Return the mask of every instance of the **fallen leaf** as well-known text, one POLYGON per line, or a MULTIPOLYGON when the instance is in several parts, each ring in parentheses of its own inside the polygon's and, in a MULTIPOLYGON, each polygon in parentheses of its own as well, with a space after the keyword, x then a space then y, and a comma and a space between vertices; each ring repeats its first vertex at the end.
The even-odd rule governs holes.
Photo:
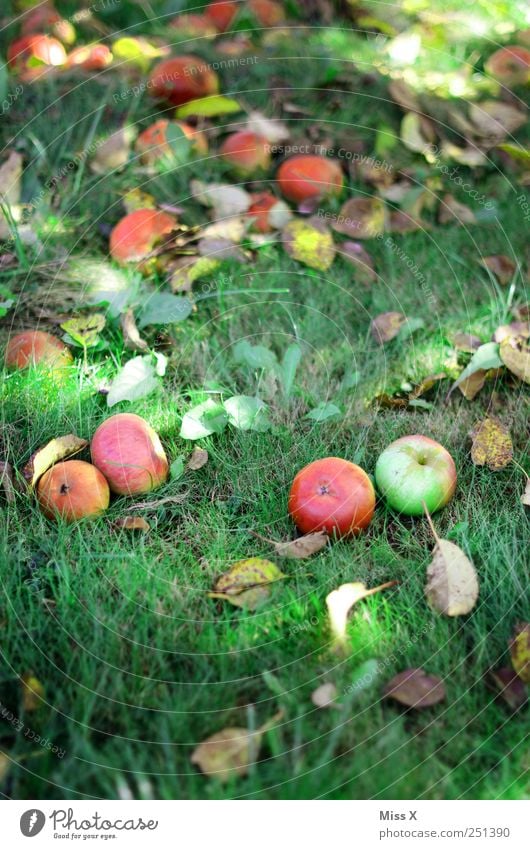
POLYGON ((430 146, 434 140, 435 136, 431 122, 422 115, 415 112, 409 112, 402 119, 400 130, 400 136, 401 140, 407 149, 423 154, 430 152, 430 146))
POLYGON ((508 340, 514 340, 515 344, 524 340, 530 338, 530 323, 527 321, 515 321, 508 324, 499 326, 494 332, 493 339, 496 342, 501 343, 508 340))
POLYGON ((204 449, 197 447, 195 447, 192 452, 191 456, 187 464, 186 468, 193 471, 198 470, 204 466, 208 461, 209 457, 208 452, 204 449))
POLYGON ((22 474, 24 478, 28 483, 30 487, 34 487, 42 475, 55 464, 75 455, 89 445, 88 441, 78 437, 74 434, 69 434, 64 436, 55 438, 37 450, 30 458, 22 470, 22 474))
POLYGON ((509 644, 512 665, 516 673, 525 684, 530 684, 530 623, 517 623, 514 630, 514 634, 509 644))
POLYGON ((120 317, 120 324, 123 336, 124 344, 127 349, 143 352, 148 350, 149 346, 145 340, 141 338, 140 334, 135 321, 134 313, 132 309, 127 309, 120 317))
POLYGON ((500 358, 507 368, 520 379, 526 383, 530 383, 530 348, 522 345, 512 338, 509 338, 501 343, 499 351, 500 358))
POLYGON ((247 212, 252 202, 250 194, 240 187, 229 184, 207 184, 197 180, 191 180, 190 187, 193 197, 202 204, 213 209, 213 215, 216 220, 235 217, 247 212))
POLYGON ((444 685, 442 680, 435 676, 426 674, 422 668, 410 668, 394 676, 384 687, 384 697, 393 699, 405 706, 420 709, 431 707, 445 700, 446 694, 444 685))
POLYGON ((319 708, 341 707, 335 703, 338 693, 337 689, 333 683, 329 682, 323 684, 313 691, 311 695, 311 702, 319 708))
POLYGON ((120 370, 112 382, 107 395, 107 406, 111 407, 125 400, 132 401, 145 397, 158 388, 160 384, 156 372, 156 368, 151 355, 133 357, 120 370))
POLYGON ((234 260, 241 263, 246 263, 252 255, 246 252, 232 241, 226 238, 209 236, 201 239, 198 244, 197 248, 201 257, 211 257, 218 261, 227 260, 234 260))
POLYGON ((60 325, 63 330, 67 333, 74 342, 84 348, 93 347, 99 342, 99 335, 106 325, 106 320, 104 315, 100 313, 93 314, 70 319, 60 325))
POLYGON ((417 384, 409 394, 409 402, 422 396, 432 389, 439 382, 447 377, 446 372, 441 372, 429 375, 422 379, 419 384, 417 384))
POLYGON ((460 548, 452 542, 439 538, 433 525, 430 515, 426 513, 436 544, 433 553, 433 558, 427 569, 427 583, 425 587, 425 594, 429 603, 435 610, 448 616, 457 616, 469 613, 474 607, 478 598, 479 588, 477 573, 472 563, 460 548))
POLYGON ((500 359, 499 345, 493 341, 482 345, 477 349, 468 365, 461 373, 458 378, 453 384, 447 393, 446 400, 450 397, 455 388, 465 381, 476 372, 486 372, 493 368, 500 368, 503 364, 501 357, 500 359))
POLYGON ((373 337, 378 344, 382 345, 396 337, 406 321, 406 316, 399 312, 391 311, 380 314, 373 319, 370 326, 370 330, 373 337))
POLYGON ((521 502, 526 506, 530 506, 530 477, 527 477, 525 490, 522 496, 521 497, 521 502))
POLYGON ((514 712, 525 705, 528 699, 527 688, 519 676, 514 671, 511 667, 504 667, 496 670, 492 670, 489 675, 489 679, 494 686, 499 691, 499 695, 514 712))
POLYGON ((14 503, 15 499, 15 493, 13 479, 13 469, 10 463, 2 461, 0 461, 0 488, 4 490, 5 498, 8 503, 14 503))
POLYGON ((343 415, 342 411, 338 406, 331 402, 322 402, 307 413, 304 417, 304 419, 309 419, 318 423, 320 423, 343 415))
POLYGON ((192 408, 183 416, 180 433, 180 438, 193 440, 202 438, 222 431, 228 423, 228 416, 224 406, 212 398, 210 398, 192 408))
POLYGON ((128 161, 132 143, 135 140, 136 132, 133 127, 127 126, 112 134, 99 145, 95 154, 91 161, 90 166, 91 170, 97 174, 104 174, 122 169, 126 165, 128 161))
POLYGON ((477 349, 481 347, 481 340, 475 335, 467 333, 457 333, 453 335, 452 343, 455 349, 465 352, 474 353, 477 349))
POLYGON ((157 205, 154 196, 148 193, 137 187, 124 193, 123 198, 123 204, 125 209, 128 214, 138 209, 155 209, 157 205))
POLYGON ((332 236, 323 221, 316 217, 312 217, 306 221, 298 219, 288 222, 282 231, 282 242, 287 253, 294 259, 311 268, 321 271, 326 271, 332 265, 335 255, 335 247, 332 236))
POLYGON ((227 414, 229 423, 233 426, 240 430, 247 431, 265 432, 270 429, 269 410, 267 405, 259 398, 255 396, 237 395, 229 398, 222 404, 227 414))
POLYGON ((253 535, 265 542, 273 546, 278 556, 287 558, 298 559, 304 559, 318 552, 327 546, 329 538, 324 531, 320 531, 310 533, 296 539, 285 542, 270 540, 252 531, 253 535))
POLYGON ((206 117, 215 117, 237 113, 242 111, 242 107, 237 100, 218 94, 212 95, 190 101, 178 107, 175 113, 176 118, 181 119, 186 119, 191 116, 206 117))
POLYGON ((468 400, 473 400, 485 384, 488 371, 481 369, 479 369, 468 377, 458 383, 458 388, 462 395, 468 400))
POLYGON ((176 496, 169 496, 155 500, 135 503, 126 508, 129 510, 154 510, 166 504, 179 504, 184 502, 187 497, 187 492, 176 496))
POLYGON ((495 100, 487 100, 480 103, 471 103, 469 110, 469 117, 479 134, 488 140, 490 146, 496 145, 507 136, 525 124, 527 117, 525 113, 510 104, 495 100))
POLYGON ((346 634, 346 628, 348 615, 351 609, 356 602, 375 594, 387 588, 395 586, 398 582, 396 581, 390 581, 373 588, 367 589, 366 585, 361 582, 355 582, 343 584, 337 589, 329 593, 326 598, 326 603, 330 620, 330 627, 335 638, 339 641, 344 641, 346 634))
MULTIPOLYGON (((0 204, 4 205, 9 208, 10 217, 16 222, 20 220, 21 216, 21 209, 20 205, 21 195, 21 183, 23 168, 23 158, 21 154, 15 151, 11 151, 8 156, 7 160, 0 166, 0 204)), ((0 240, 8 240, 11 236, 11 225, 1 209, 0 211, 0 240)))
POLYGON ((268 560, 254 557, 236 562, 229 571, 220 577, 215 584, 213 592, 208 593, 209 597, 223 599, 236 606, 250 610, 254 610, 270 597, 270 585, 287 577, 278 568, 275 564, 268 560))
POLYGON ((246 125, 246 130, 254 133, 266 139, 269 143, 274 144, 288 140, 290 136, 289 130, 285 123, 279 120, 266 117, 260 111, 250 111, 246 125))
POLYGON ((198 745, 192 754, 190 760, 206 775, 217 778, 221 781, 225 781, 232 777, 246 774, 251 764, 256 762, 264 733, 274 726, 284 716, 281 711, 270 720, 255 731, 240 727, 230 727, 212 735, 198 745))
POLYGON ((479 259, 480 264, 491 271, 502 285, 508 285, 512 279, 517 267, 514 261, 504 255, 493 255, 479 259))
POLYGON ((513 460, 513 446, 509 431, 497 417, 489 417, 476 425, 471 433, 472 444, 471 457, 474 464, 480 466, 487 465, 490 470, 495 471, 503 469, 513 460))
POLYGON ((338 251, 343 258, 353 264, 356 270, 355 277, 364 285, 368 285, 377 280, 377 275, 374 269, 374 264, 372 258, 360 243, 348 240, 340 244, 338 251))
POLYGON ((348 200, 341 208, 340 213, 331 223, 332 228, 337 232, 358 239, 364 239, 375 238, 386 230, 387 212, 385 203, 379 198, 374 197, 370 198, 361 197, 348 200))
POLYGON ((22 704, 25 711, 30 712, 36 711, 43 706, 44 692, 44 687, 40 681, 31 673, 26 673, 21 677, 22 695, 22 704))
POLYGON ((454 224, 455 222, 460 225, 476 223, 476 219, 475 215, 471 209, 464 204, 458 201, 451 194, 445 194, 439 209, 438 220, 440 224, 454 224))
POLYGON ((155 291, 148 294, 143 303, 138 318, 138 323, 141 328, 151 325, 159 325, 172 324, 184 320, 189 317, 193 308, 193 304, 189 298, 162 291, 155 291))
POLYGON ((117 519, 112 523, 115 528, 133 531, 139 530, 143 532, 150 532, 151 527, 147 521, 141 517, 137 516, 128 516, 126 517, 121 517, 117 519))

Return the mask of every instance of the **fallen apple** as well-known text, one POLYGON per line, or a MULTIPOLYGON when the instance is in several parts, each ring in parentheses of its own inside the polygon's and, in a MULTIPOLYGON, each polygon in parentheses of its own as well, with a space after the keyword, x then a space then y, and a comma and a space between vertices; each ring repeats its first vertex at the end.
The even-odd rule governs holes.
POLYGON ((230 0, 215 0, 205 7, 204 14, 213 24, 216 28, 218 32, 224 32, 228 30, 236 16, 239 8, 239 4, 230 0))
POLYGON ((360 467, 344 459, 335 457, 328 457, 313 462, 305 467, 295 476, 288 498, 288 510, 298 528, 304 534, 321 530, 339 537, 357 534, 368 526, 373 516, 375 505, 375 495, 373 486, 369 477, 360 467))
POLYGON ((103 70, 111 64, 113 60, 113 56, 109 47, 101 43, 97 43, 78 47, 69 53, 67 59, 67 68, 79 68, 88 72, 103 70))
POLYGON ((530 51, 524 47, 517 45, 510 45, 499 49, 492 54, 485 64, 485 68, 486 72, 505 85, 522 85, 530 80, 530 51))
POLYGON ((31 34, 20 38, 9 45, 7 52, 7 58, 9 67, 18 73, 25 80, 30 81, 42 74, 43 69, 64 65, 67 60, 67 55, 62 43, 55 38, 42 34, 31 34))
POLYGON ((270 192, 255 193, 251 195, 251 204, 246 214, 253 218, 252 229, 262 233, 268 233, 276 229, 269 215, 270 211, 279 204, 288 209, 284 201, 280 200, 270 192))
POLYGON ((5 353, 5 363, 8 368, 22 369, 32 366, 40 365, 55 369, 60 369, 72 363, 73 358, 69 349, 61 340, 49 333, 42 331, 28 330, 11 337, 7 345, 5 353))
POLYGON ((149 91, 153 97, 163 100, 175 106, 179 106, 192 100, 215 94, 219 91, 219 80, 217 74, 201 58, 190 55, 163 60, 152 69, 147 86, 149 91))
POLYGON ((142 417, 131 413, 122 413, 110 417, 97 428, 91 443, 91 454, 93 463, 107 479, 112 492, 122 495, 136 495, 149 492, 162 484, 167 480, 169 469, 168 462, 158 434, 142 417))
POLYGON ((182 121, 171 122, 166 119, 159 119, 142 132, 138 137, 136 143, 136 149, 143 164, 149 164, 171 154, 171 146, 167 139, 167 130, 170 125, 178 126, 191 144, 192 149, 195 153, 205 155, 208 151, 208 143, 204 134, 182 121))
POLYGON ((266 139, 250 131, 242 130, 228 136, 221 145, 220 154, 225 162, 229 164, 238 175, 245 176, 251 176, 257 171, 262 171, 268 168, 271 160, 270 153, 270 145, 266 139))
POLYGON ((132 262, 140 262, 146 258, 160 240, 171 232, 176 226, 177 222, 173 215, 157 210, 142 208, 134 211, 123 217, 112 230, 110 236, 110 252, 112 257, 121 264, 132 262))
POLYGON ((266 27, 273 27, 285 22, 285 14, 284 10, 280 4, 274 0, 249 0, 247 5, 249 9, 261 26, 266 27))
POLYGON ((392 508, 406 515, 420 515, 424 513, 424 503, 431 514, 445 506, 454 494, 457 478, 455 463, 447 450, 439 443, 423 435, 415 434, 402 437, 389 445, 378 458, 375 470, 375 479, 378 490, 392 508))
POLYGON ((317 199, 340 194, 343 187, 343 175, 340 165, 334 161, 323 156, 310 154, 303 154, 294 156, 284 161, 280 166, 277 173, 277 181, 282 193, 288 200, 298 203, 312 199, 317 199))
POLYGON ((110 497, 109 486, 103 474, 92 464, 79 460, 69 460, 56 464, 43 474, 37 485, 37 498, 41 509, 48 518, 61 518, 68 523, 84 518, 98 516, 108 508, 110 497))

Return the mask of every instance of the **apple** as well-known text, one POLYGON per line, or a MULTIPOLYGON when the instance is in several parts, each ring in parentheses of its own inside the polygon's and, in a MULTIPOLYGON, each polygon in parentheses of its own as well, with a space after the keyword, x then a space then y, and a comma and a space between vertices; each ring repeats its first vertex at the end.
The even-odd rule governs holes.
POLYGON ((249 0, 247 5, 249 9, 261 26, 266 27, 272 27, 277 26, 285 21, 285 12, 281 5, 273 0, 249 0))
POLYGON ((67 55, 62 43, 55 38, 42 34, 31 34, 22 37, 11 43, 7 51, 7 58, 10 68, 19 73, 24 80, 30 81, 42 74, 43 69, 66 64, 67 55))
POLYGON ((101 43, 95 43, 90 45, 86 45, 78 47, 69 53, 67 59, 67 68, 80 68, 85 71, 97 71, 102 70, 109 66, 113 60, 113 56, 111 50, 105 45, 101 43))
POLYGON ((420 515, 424 513, 424 502, 430 514, 444 507, 454 494, 457 478, 455 463, 449 453, 441 444, 421 434, 415 434, 402 437, 389 445, 378 458, 375 470, 375 479, 378 490, 392 508, 406 515, 420 515))
POLYGON ((169 26, 177 28, 181 34, 196 38, 211 38, 217 35, 218 30, 213 21, 203 14, 192 14, 184 13, 177 16, 171 20, 169 26))
POLYGON ((171 147, 167 140, 167 130, 170 125, 177 125, 191 142, 192 149, 195 153, 205 155, 208 151, 208 143, 204 134, 183 121, 170 121, 166 119, 159 119, 142 132, 138 137, 136 143, 136 149, 143 164, 150 164, 171 153, 171 147))
POLYGON ((499 49, 492 54, 485 64, 485 68, 486 72, 505 85, 519 85, 530 81, 530 51, 524 47, 516 45, 510 45, 499 49))
POLYGON ((253 217, 252 229, 261 233, 269 233, 278 228, 271 219, 270 212, 275 208, 281 213, 286 213, 281 216, 286 221, 290 215, 290 211, 284 201, 279 199, 271 193, 265 191, 251 194, 251 204, 246 215, 253 217))
POLYGON ((167 213, 153 209, 146 209, 142 208, 134 211, 123 217, 112 230, 110 236, 110 252, 112 257, 121 264, 132 262, 140 262, 145 259, 161 239, 175 229, 177 222, 175 217, 167 213))
POLYGON ((169 469, 168 462, 158 434, 142 417, 131 413, 121 413, 110 417, 97 428, 91 443, 92 462, 105 476, 112 492, 121 495, 137 495, 149 492, 167 481, 169 469))
POLYGON ((270 153, 270 144, 266 139, 250 131, 238 131, 228 136, 221 145, 220 154, 226 162, 230 164, 235 172, 242 176, 251 176, 257 171, 268 169, 271 160, 270 153))
POLYGON ((373 516, 375 505, 375 492, 370 479, 363 469, 347 460, 336 457, 327 457, 313 462, 306 466, 295 476, 288 498, 288 510, 299 530, 304 534, 324 529, 330 536, 334 534, 339 537, 357 534, 368 526, 373 516))
POLYGON ((216 28, 218 32, 224 32, 229 29, 237 14, 240 7, 238 3, 227 0, 215 0, 205 7, 204 12, 205 16, 211 21, 216 28))
POLYGON ((277 179, 281 192, 288 200, 298 203, 312 199, 318 199, 332 195, 339 195, 343 186, 343 175, 339 164, 323 156, 310 154, 302 154, 291 157, 283 162, 280 166, 277 173, 277 179))
POLYGON ((164 60, 155 65, 151 72, 148 83, 148 89, 153 97, 164 100, 175 106, 179 106, 192 100, 215 94, 219 91, 219 79, 216 73, 200 58, 192 55, 188 55, 164 60))
POLYGON ((103 474, 90 463, 78 460, 68 460, 56 464, 43 474, 37 485, 37 498, 41 509, 48 518, 61 518, 68 523, 84 518, 98 516, 108 508, 110 497, 109 486, 103 474))
POLYGON ((8 368, 23 369, 31 366, 42 365, 55 369, 59 369, 72 363, 73 357, 68 347, 59 339, 53 335, 44 331, 28 330, 11 337, 7 345, 5 355, 5 363, 8 368))

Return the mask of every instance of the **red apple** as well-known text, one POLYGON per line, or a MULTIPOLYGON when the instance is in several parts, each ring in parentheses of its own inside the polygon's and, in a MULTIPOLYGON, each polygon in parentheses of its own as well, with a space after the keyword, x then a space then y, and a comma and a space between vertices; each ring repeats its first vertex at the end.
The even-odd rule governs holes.
POLYGON ((343 175, 340 166, 334 161, 323 156, 308 154, 300 154, 292 157, 284 161, 280 166, 277 173, 277 180, 282 194, 289 200, 298 203, 311 199, 317 199, 332 195, 339 195, 343 186, 343 175))
POLYGON ((518 85, 526 83, 530 80, 530 51, 521 46, 515 45, 511 45, 499 49, 492 54, 485 64, 485 71, 505 85, 518 85))
POLYGON ((221 146, 220 153, 224 161, 228 162, 239 175, 244 176, 252 175, 257 171, 268 169, 271 160, 270 153, 270 144, 266 139, 250 131, 238 131, 227 137, 221 146))
POLYGON ((5 363, 7 367, 21 369, 37 365, 43 365, 55 369, 59 369, 72 363, 73 358, 69 349, 61 340, 49 333, 42 331, 28 330, 11 337, 6 348, 5 357, 5 363))
POLYGON ((177 125, 191 142, 192 149, 195 153, 205 155, 208 151, 208 143, 204 134, 183 121, 177 121, 171 122, 166 119, 160 119, 151 125, 138 136, 136 143, 136 149, 140 154, 141 161, 145 164, 149 164, 158 160, 171 153, 171 147, 167 140, 166 130, 170 124, 177 125))
POLYGON ((163 60, 152 69, 148 83, 148 89, 153 97, 162 99, 175 106, 179 106, 192 100, 215 94, 219 91, 219 80, 217 75, 201 58, 191 55, 163 60))
POLYGON ((60 66, 66 64, 67 54, 61 42, 54 38, 41 34, 33 34, 18 39, 11 43, 7 51, 7 58, 9 67, 19 73, 23 79, 30 81, 40 75, 45 67, 60 66))
POLYGON ((407 515, 420 515, 424 513, 424 502, 430 514, 437 511, 447 504, 453 495, 456 487, 457 475, 454 461, 448 451, 439 443, 423 435, 415 434, 402 437, 389 445, 378 458, 375 470, 375 478, 378 489, 389 505, 396 510, 407 515))
POLYGON ((97 428, 91 443, 92 462, 105 476, 112 492, 122 495, 138 495, 155 489, 167 480, 169 469, 168 462, 158 434, 144 419, 137 415, 128 413, 122 413, 110 417, 97 428))
POLYGON ((104 44, 97 43, 78 47, 69 53, 67 60, 67 68, 80 68, 85 71, 97 71, 102 70, 109 66, 113 60, 113 56, 111 50, 104 44))
POLYGON ((173 215, 153 209, 138 209, 124 216, 113 229, 110 236, 110 252, 112 257, 121 264, 132 262, 140 262, 145 259, 159 241, 176 227, 177 222, 173 215))
POLYGON ((285 12, 281 5, 273 0, 249 0, 247 6, 262 27, 272 27, 277 26, 285 21, 285 12))
POLYGON ((44 514, 49 518, 56 518, 60 517, 67 522, 71 522, 84 518, 98 516, 108 508, 110 497, 109 487, 105 478, 97 468, 89 463, 78 460, 70 460, 59 462, 43 474, 37 485, 37 499, 44 514))
POLYGON ((218 32, 224 32, 229 29, 236 16, 240 6, 238 3, 227 0, 215 0, 205 7, 204 12, 205 16, 214 24, 218 32))
POLYGON ((253 229, 261 233, 268 233, 276 229, 270 219, 269 214, 273 208, 280 204, 287 209, 285 202, 280 200, 270 192, 260 192, 251 195, 252 202, 248 210, 247 214, 254 219, 252 226, 253 229))
POLYGON ((367 474, 358 466, 346 460, 335 457, 329 457, 312 462, 302 469, 295 477, 289 494, 288 511, 302 534, 324 529, 329 535, 346 536, 356 534, 368 526, 373 516, 375 505, 375 495, 373 486, 367 474))

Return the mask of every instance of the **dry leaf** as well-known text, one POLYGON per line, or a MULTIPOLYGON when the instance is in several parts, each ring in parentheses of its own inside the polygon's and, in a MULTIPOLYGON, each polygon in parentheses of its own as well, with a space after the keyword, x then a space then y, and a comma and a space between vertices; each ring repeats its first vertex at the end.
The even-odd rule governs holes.
POLYGON ((425 587, 425 594, 428 601, 435 610, 448 616, 457 616, 466 614, 472 610, 476 603, 479 592, 479 587, 477 573, 471 561, 458 546, 447 540, 438 537, 430 516, 426 510, 427 518, 436 543, 433 553, 433 558, 427 569, 427 583, 425 587))
POLYGON ((458 383, 458 388, 463 396, 468 400, 473 400, 483 387, 485 383, 488 371, 483 369, 479 369, 472 373, 469 377, 462 380, 458 383))
POLYGON ((144 352, 149 349, 147 342, 141 337, 135 321, 134 313, 132 309, 127 309, 120 317, 120 324, 123 336, 124 344, 127 349, 144 352))
POLYGON ((135 503, 126 508, 129 510, 152 510, 157 509, 162 506, 169 503, 182 503, 186 500, 188 493, 184 493, 176 496, 169 496, 155 500, 135 503))
POLYGON ((117 519, 112 523, 115 528, 133 531, 139 530, 143 532, 150 532, 151 527, 147 521, 141 517, 137 516, 128 516, 126 517, 121 517, 117 519))
POLYGON ((505 667, 490 671, 489 680, 499 692, 499 696, 505 701, 512 710, 516 711, 525 705, 528 699, 526 686, 523 682, 511 667, 505 667))
POLYGON ((365 239, 374 238, 384 232, 386 227, 387 213, 385 202, 378 198, 368 198, 362 197, 348 200, 341 208, 340 213, 335 220, 332 220, 332 228, 337 232, 358 239, 365 239))
POLYGON ((514 261, 504 255, 492 255, 479 260, 480 264, 491 271, 502 285, 506 285, 510 283, 517 267, 514 261))
POLYGON ((306 221, 297 219, 291 221, 282 229, 282 242, 287 253, 294 259, 311 268, 321 271, 326 271, 332 265, 335 255, 335 247, 332 236, 324 222, 317 217, 312 217, 306 221))
POLYGON ((329 682, 323 684, 313 691, 311 695, 311 700, 313 704, 320 708, 341 707, 335 703, 338 693, 337 689, 334 684, 329 682))
POLYGON ((498 326, 493 335, 493 340, 498 343, 501 343, 509 340, 513 340, 513 343, 516 344, 530 337, 530 323, 527 321, 514 321, 509 324, 498 326))
POLYGON ((380 314, 373 319, 370 326, 370 330, 373 337, 378 344, 382 345, 396 337, 406 321, 406 316, 399 312, 391 311, 380 314))
POLYGON ((515 628, 513 637, 509 645, 512 664, 516 673, 525 684, 530 684, 530 623, 518 623, 515 628))
POLYGON ((269 143, 274 144, 288 140, 290 136, 290 132, 285 123, 279 120, 268 118, 258 111, 250 111, 246 126, 246 130, 250 131, 266 139, 269 143))
POLYGON ((453 345, 455 349, 469 353, 474 353, 482 344, 481 340, 475 335, 467 333, 456 333, 452 340, 453 345))
POLYGON ((42 707, 44 696, 44 688, 41 682, 31 673, 26 673, 21 677, 22 695, 22 703, 25 711, 32 712, 42 707))
POLYGON ((530 348, 517 343, 513 338, 508 338, 500 344, 499 354, 502 361, 507 368, 520 379, 527 383, 530 383, 530 348))
POLYGON ((530 506, 530 478, 528 477, 527 476, 525 490, 522 496, 521 497, 521 502, 526 506, 530 506))
POLYGON ((90 164, 91 170, 97 174, 103 174, 121 169, 127 164, 132 143, 136 135, 134 128, 130 127, 124 127, 109 136, 104 142, 100 144, 90 164))
POLYGON ((22 475, 29 484, 30 487, 34 487, 42 475, 57 462, 64 460, 75 455, 89 445, 88 441, 73 434, 69 434, 64 436, 56 438, 52 440, 37 450, 30 458, 22 470, 22 475))
POLYGON ((225 781, 232 777, 247 774, 250 765, 256 762, 264 733, 274 726, 284 715, 280 712, 270 720, 255 731, 250 731, 246 728, 236 727, 227 728, 210 736, 196 747, 190 759, 206 775, 225 781))
POLYGON ((207 593, 210 598, 220 598, 230 602, 236 606, 251 610, 255 609, 269 598, 270 592, 270 585, 287 577, 278 568, 275 564, 268 560, 254 557, 236 562, 229 571, 220 577, 215 584, 213 592, 207 593))
POLYGON ((410 668, 394 676, 384 687, 384 697, 393 699, 406 706, 418 709, 427 708, 442 702, 446 698, 445 688, 442 680, 438 677, 426 674, 422 668, 410 668))
POLYGON ((270 540, 252 531, 253 535, 274 547, 276 552, 279 556, 294 559, 304 559, 311 556, 326 547, 329 539, 327 535, 324 531, 317 531, 305 535, 294 540, 285 542, 270 540))
POLYGON ((513 460, 513 446, 509 431, 497 417, 489 417, 476 425, 471 433, 472 444, 471 457, 474 464, 480 466, 487 465, 490 470, 495 471, 503 469, 513 460))
POLYGON ((360 243, 348 240, 340 244, 339 249, 340 256, 354 265, 356 270, 355 277, 364 285, 368 285, 377 280, 377 275, 374 269, 374 264, 372 258, 360 243))
POLYGON ((13 479, 13 469, 10 463, 2 461, 0 461, 0 488, 4 490, 5 498, 8 503, 14 503, 15 499, 15 493, 13 479))
POLYGON ((240 187, 229 184, 207 184, 197 180, 191 180, 190 187, 192 194, 200 203, 213 209, 213 216, 215 220, 236 217, 247 211, 252 202, 250 194, 240 187))
POLYGON ((351 609, 356 602, 379 592, 384 589, 397 585, 397 581, 390 581, 371 589, 367 589, 365 584, 361 582, 355 582, 343 584, 337 589, 329 593, 326 598, 326 603, 330 620, 331 629, 335 638, 340 641, 344 641, 346 634, 346 628, 348 615, 351 609))
POLYGON ((241 263, 246 263, 251 256, 231 240, 223 237, 213 237, 209 236, 201 239, 198 243, 197 249, 201 257, 211 257, 215 260, 234 260, 241 263))
POLYGON ((198 470, 204 466, 208 462, 209 456, 207 450, 197 447, 195 447, 192 452, 191 456, 187 464, 186 468, 193 471, 198 470))
POLYGON ((479 134, 486 138, 492 146, 503 140, 507 134, 511 134, 520 127, 528 120, 524 113, 510 104, 494 100, 488 100, 481 103, 471 103, 469 110, 469 116, 479 134))
POLYGON ((473 212, 470 208, 456 200, 452 195, 447 194, 443 196, 438 215, 439 223, 444 224, 450 223, 451 224, 457 223, 461 225, 466 224, 471 224, 477 222, 473 212))

